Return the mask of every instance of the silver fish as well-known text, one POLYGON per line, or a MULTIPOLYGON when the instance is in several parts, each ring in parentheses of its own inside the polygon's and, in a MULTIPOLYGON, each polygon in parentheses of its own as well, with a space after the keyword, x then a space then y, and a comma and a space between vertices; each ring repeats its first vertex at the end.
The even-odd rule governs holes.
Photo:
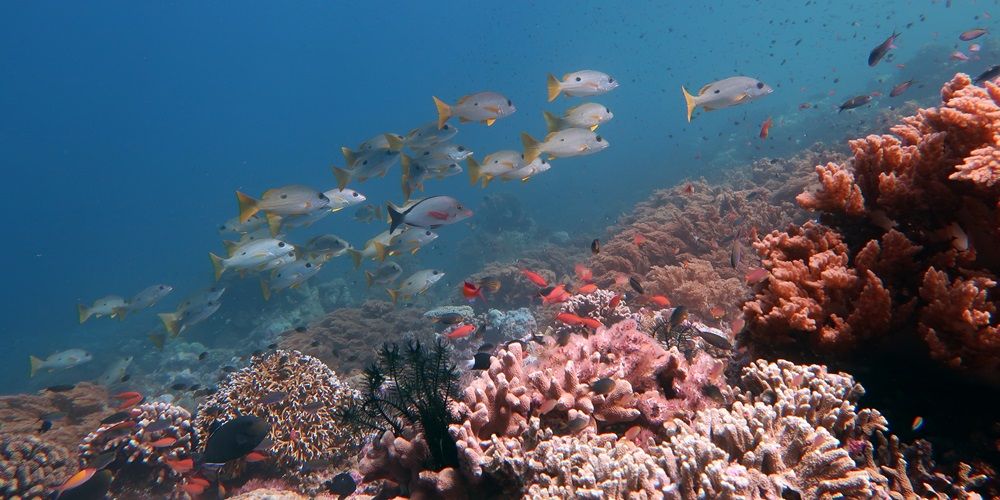
POLYGON ((414 151, 421 151, 429 148, 437 144, 447 141, 453 137, 458 133, 458 129, 454 125, 448 124, 438 127, 437 123, 429 123, 412 130, 408 133, 405 139, 406 145, 414 151))
POLYGON ((558 117, 546 111, 543 114, 549 133, 568 128, 584 128, 592 130, 596 130, 600 125, 612 119, 614 115, 606 106, 596 103, 585 103, 569 109, 564 113, 562 117, 558 117))
POLYGON ((133 359, 130 355, 129 357, 121 358, 111 364, 96 380, 98 383, 107 387, 118 383, 125 374, 133 359))
POLYGON ((531 178, 550 169, 552 165, 546 160, 541 158, 537 158, 531 163, 515 170, 502 173, 499 177, 502 180, 507 181, 518 180, 525 182, 531 178))
POLYGON ((572 128, 549 133, 543 141, 539 142, 526 133, 521 134, 522 142, 524 146, 523 160, 526 164, 530 164, 543 153, 548 155, 550 160, 555 158, 579 156, 593 154, 606 149, 610 144, 599 135, 588 129, 572 128))
POLYGON ((88 362, 92 360, 92 355, 86 351, 79 349, 69 349, 51 355, 43 360, 34 356, 29 356, 30 366, 30 376, 32 377, 40 370, 45 369, 49 371, 62 370, 68 369, 88 362))
POLYGON ((122 297, 115 295, 108 295, 94 301, 92 305, 88 307, 82 304, 78 304, 78 319, 81 324, 87 321, 91 316, 98 317, 108 316, 114 318, 121 318, 122 313, 127 305, 126 301, 122 297))
POLYGON ((441 279, 445 274, 440 270, 430 269, 418 271, 403 281, 397 289, 386 289, 394 304, 401 298, 406 299, 415 296, 424 292, 441 279))
POLYGON ((394 262, 388 262, 381 265, 373 272, 369 271, 365 271, 367 286, 370 287, 374 284, 382 284, 382 285, 391 283, 399 277, 403 271, 400 265, 394 262))
POLYGON ((441 129, 452 116, 458 117, 461 122, 479 122, 492 126, 497 119, 509 116, 515 112, 516 108, 510 99, 496 92, 479 92, 462 97, 456 104, 449 105, 437 97, 433 97, 438 113, 438 128, 441 129))
POLYGON ((228 258, 222 258, 210 252, 210 257, 214 268, 217 281, 227 269, 238 269, 243 270, 262 267, 272 260, 294 253, 294 247, 286 242, 275 239, 264 239, 250 242, 244 245, 235 247, 228 258))
POLYGON ((689 123, 696 107, 700 107, 706 111, 711 111, 743 104, 767 95, 773 92, 772 88, 766 84, 754 78, 743 76, 736 76, 709 83, 701 88, 696 95, 692 95, 682 86, 687 108, 687 119, 689 123))
POLYGON ((290 215, 301 215, 325 208, 329 203, 329 199, 321 192, 307 186, 295 185, 290 185, 265 191, 259 200, 237 191, 240 216, 240 222, 245 223, 257 213, 262 211, 269 215, 285 216, 290 215))
POLYGON ((163 284, 156 284, 148 287, 138 293, 130 299, 124 309, 123 313, 138 311, 153 306, 173 291, 173 287, 163 284))
POLYGON ((524 155, 517 151, 509 150, 501 150, 486 156, 481 164, 471 157, 466 160, 470 180, 470 184, 474 185, 478 182, 482 181, 482 187, 485 188, 492 179, 502 175, 516 170, 522 168, 527 165, 524 161, 524 155))
POLYGON ((575 97, 600 95, 615 89, 620 85, 614 78, 607 74, 596 70, 582 70, 564 75, 561 81, 549 73, 547 81, 548 102, 556 99, 560 93, 575 97))
POLYGON ((447 196, 435 196, 418 200, 406 209, 388 203, 388 210, 390 218, 390 232, 403 225, 433 229, 443 225, 453 224, 472 216, 474 212, 463 206, 457 199, 447 196))

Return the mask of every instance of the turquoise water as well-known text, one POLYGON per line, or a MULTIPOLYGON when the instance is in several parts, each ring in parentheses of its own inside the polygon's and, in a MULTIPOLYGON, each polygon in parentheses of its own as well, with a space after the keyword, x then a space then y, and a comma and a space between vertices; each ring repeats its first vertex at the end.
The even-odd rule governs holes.
MULTIPOLYGON (((708 177, 766 156, 786 156, 818 142, 842 148, 845 138, 880 129, 874 115, 899 101, 879 97, 867 108, 837 114, 837 106, 851 96, 878 91, 887 96, 893 85, 913 77, 919 81, 906 96, 932 106, 940 83, 957 70, 976 74, 996 62, 997 48, 984 38, 978 60, 954 61, 947 54, 968 47, 956 37, 963 30, 994 23, 982 15, 993 3, 946 2, 727 2, 714 6, 635 1, 625 7, 605 2, 432 2, 382 6, 316 2, 289 4, 262 3, 9 2, 0 4, 0 145, 5 187, 0 207, 5 215, 3 310, 0 392, 12 392, 95 377, 115 358, 152 351, 145 334, 159 325, 155 313, 169 311, 189 294, 213 281, 207 251, 222 252, 217 226, 236 214, 235 189, 256 195, 271 187, 296 183, 327 190, 336 186, 329 166, 344 164, 338 149, 384 132, 404 133, 435 118, 432 94, 451 102, 472 91, 493 90, 512 98, 518 112, 490 127, 465 123, 455 141, 474 150, 477 158, 499 149, 520 149, 520 131, 544 136, 543 109, 559 113, 582 99, 545 100, 545 75, 592 68, 612 74, 622 86, 592 100, 607 105, 616 117, 598 130, 612 145, 600 154, 554 162, 553 169, 526 183, 493 183, 484 192, 462 176, 427 183, 426 195, 451 194, 477 210, 485 194, 508 193, 547 232, 563 231, 589 241, 654 190, 690 178, 708 177), (772 95, 744 106, 696 116, 686 123, 680 85, 692 91, 711 81, 735 75, 753 76, 776 88, 772 95), (170 283, 176 291, 155 307, 120 322, 101 319, 78 324, 75 306, 114 292, 127 297, 153 283, 170 283), (28 380, 26 357, 79 347, 94 353, 94 363, 28 380), (896 29, 902 33, 891 57, 872 69, 865 64, 869 50, 896 29), (770 116, 775 123, 766 142, 758 138, 760 124, 770 116)), ((240 345, 240 332, 227 324, 251 321, 265 306, 254 279, 232 281, 219 314, 184 334, 194 340, 240 345)), ((437 267, 450 274, 440 288, 455 287, 469 270, 455 258, 475 225, 459 224, 441 229, 439 239, 418 255, 421 267, 437 267)), ((319 232, 336 234, 359 246, 384 227, 354 221, 348 208, 289 238, 300 242, 319 232)), ((353 186, 375 203, 401 202, 398 165, 384 178, 353 186)), ((343 258, 327 265, 314 281, 345 278, 364 296, 363 278, 343 258)))

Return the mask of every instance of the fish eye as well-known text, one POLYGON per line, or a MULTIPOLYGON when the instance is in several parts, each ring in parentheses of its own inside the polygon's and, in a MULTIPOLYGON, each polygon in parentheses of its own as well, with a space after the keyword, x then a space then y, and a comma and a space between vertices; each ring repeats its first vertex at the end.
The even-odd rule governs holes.
POLYGON ((311 268, 312 266, 312 264, 310 263, 306 263, 305 267, 307 268, 311 268))
POLYGON ((226 226, 224 225, 222 225, 218 228, 221 230, 226 230, 226 226))
POLYGON ((605 111, 607 114, 611 114, 611 113, 609 109, 609 107, 608 109, 606 106, 605 111))
POLYGON ((580 82, 582 80, 581 77, 579 77, 579 76, 574 79, 578 82, 580 82))
POLYGON ((494 160, 493 164, 494 162, 494 164, 498 163, 498 160, 494 160))
POLYGON ((758 89, 762 89, 764 86, 763 82, 757 82, 756 86, 758 89))
POLYGON ((163 290, 161 289, 165 289, 165 286, 164 285, 160 285, 159 288, 159 289, 163 290))
POLYGON ((367 159, 366 161, 365 159, 362 163, 362 165, 367 165, 368 163, 367 159))
POLYGON ((429 230, 425 232, 426 237, 427 236, 430 236, 431 234, 431 230, 430 232, 429 230))
POLYGON ((457 151, 461 152, 465 151, 465 150, 464 146, 459 145, 458 147, 457 145, 457 151))
POLYGON ((437 275, 438 273, 438 271, 437 270, 433 270, 432 273, 433 275, 437 275))
POLYGON ((285 245, 285 243, 283 242, 279 242, 278 245, 278 247, 284 247, 285 245))
POLYGON ((596 141, 598 142, 602 142, 602 140, 603 140, 601 136, 596 136, 596 141))
POLYGON ((478 106, 478 102, 474 102, 473 104, 474 106, 478 106))
POLYGON ((720 93, 720 89, 715 89, 714 92, 715 94, 719 94, 720 93))
POLYGON ((463 209, 462 205, 458 204, 460 205, 457 205, 457 209, 460 210, 461 210, 463 209))
POLYGON ((449 130, 449 126, 450 125, 446 124, 441 128, 444 130, 449 130))
POLYGON ((240 254, 243 256, 244 256, 248 253, 245 251, 244 251, 240 254))
POLYGON ((322 200, 329 200, 323 193, 319 193, 318 196, 319 199, 322 200))
POLYGON ((608 82, 610 83, 614 83, 614 79, 613 77, 609 77, 609 78, 608 82))
POLYGON ((355 192, 351 195, 354 197, 358 197, 359 194, 356 192, 355 192))
POLYGON ((287 194, 283 194, 279 197, 282 199, 287 199, 287 194))
POLYGON ((512 106, 512 102, 509 98, 507 101, 507 103, 508 107, 512 107, 513 105, 512 106))
POLYGON ((427 156, 431 154, 430 153, 429 151, 425 151, 424 153, 423 151, 423 156, 427 156))

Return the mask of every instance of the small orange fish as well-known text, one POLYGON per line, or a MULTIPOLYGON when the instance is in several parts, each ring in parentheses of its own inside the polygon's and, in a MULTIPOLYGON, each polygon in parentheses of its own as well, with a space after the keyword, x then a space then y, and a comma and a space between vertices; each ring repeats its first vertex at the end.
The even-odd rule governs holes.
POLYGON ((574 268, 576 274, 579 280, 584 282, 588 282, 592 281, 593 277, 592 270, 588 268, 582 264, 576 264, 574 268))
POLYGON ((182 474, 186 473, 193 469, 194 465, 193 459, 189 458, 184 459, 174 460, 168 459, 164 459, 164 463, 166 463, 175 473, 182 474))
POLYGON ((614 284, 617 286, 622 286, 628 284, 629 276, 622 273, 615 274, 614 284))
POLYGON ((745 278, 746 282, 751 285, 756 284, 761 282, 768 277, 769 274, 768 271, 762 268, 752 268, 746 273, 745 278))
POLYGON ((581 294, 588 294, 592 293, 598 289, 597 285, 593 283, 588 283, 577 288, 577 292, 581 294))
POLYGON ((132 407, 142 403, 145 399, 141 396, 133 398, 124 400, 115 408, 120 410, 132 407))
POLYGON ((540 287, 544 287, 548 286, 547 281, 539 275, 527 269, 522 269, 521 271, 524 276, 530 281, 536 285, 540 287))
POLYGON ((622 299, 622 294, 617 294, 609 300, 608 304, 608 308, 613 310, 617 308, 620 303, 622 299))
POLYGON ((139 392, 131 391, 122 392, 117 394, 112 397, 119 400, 125 400, 137 398, 141 398, 143 396, 139 392))
POLYGON ((204 493, 206 487, 200 484, 196 483, 187 482, 183 483, 179 486, 180 490, 189 495, 194 496, 200 495, 204 493))
POLYGON ((542 305, 562 303, 569 299, 570 295, 565 289, 564 285, 560 284, 553 287, 551 291, 542 297, 542 305))
POLYGON ((640 433, 643 427, 636 425, 627 430, 624 434, 623 437, 628 440, 634 440, 640 433))
POLYGON ((725 316, 726 311, 722 308, 718 306, 714 306, 710 308, 709 312, 714 319, 718 320, 725 316))
POLYGON ((665 296, 661 295, 657 295, 649 298, 649 300, 658 306, 662 308, 670 307, 671 303, 669 299, 665 296))
POLYGON ((765 140, 767 139, 769 132, 773 122, 771 117, 769 117, 762 123, 759 134, 760 139, 765 140))
POLYGON ((135 426, 137 422, 130 420, 124 420, 113 425, 103 432, 109 432, 114 431, 120 429, 130 428, 135 426))
POLYGON ((638 233, 633 236, 633 242, 636 246, 640 246, 646 242, 646 238, 641 234, 638 233))
POLYGON ((206 479, 202 477, 199 476, 195 476, 190 478, 189 477, 188 481, 193 484, 197 484, 202 486, 207 488, 210 484, 210 482, 206 479))
POLYGON ((595 319, 587 317, 581 317, 580 320, 581 324, 591 330, 596 330, 603 325, 601 322, 595 319))
POLYGON ((556 315, 555 319, 565 324, 573 326, 581 324, 583 318, 571 313, 566 312, 562 312, 556 315))
POLYGON ((476 284, 466 281, 462 284, 462 292, 464 297, 470 302, 474 302, 477 297, 482 299, 485 303, 485 298, 482 292, 482 288, 476 284))
POLYGON ((97 469, 93 467, 88 467, 79 471, 66 480, 62 485, 57 488, 57 491, 62 492, 76 488, 90 480, 97 471, 97 469))
POLYGON ((178 440, 174 437, 167 436, 169 437, 164 437, 150 443, 153 448, 161 448, 168 447, 174 445, 178 440))
POLYGON ((246 461, 250 463, 259 462, 271 458, 266 454, 255 450, 246 455, 246 461))
POLYGON ((446 334, 445 333, 445 337, 451 340, 459 339, 467 337, 477 329, 476 325, 470 324, 463 324, 465 325, 458 326, 453 329, 446 334))

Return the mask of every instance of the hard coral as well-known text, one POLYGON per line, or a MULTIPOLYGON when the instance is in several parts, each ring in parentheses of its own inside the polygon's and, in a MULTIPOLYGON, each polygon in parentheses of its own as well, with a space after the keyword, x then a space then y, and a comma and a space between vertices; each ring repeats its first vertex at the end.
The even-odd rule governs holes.
POLYGON ((65 448, 30 435, 2 434, 0 438, 0 495, 4 498, 39 499, 50 498, 55 489, 60 486, 75 469, 74 461, 65 448))
POLYGON ((61 418, 54 418, 52 428, 46 432, 44 437, 47 442, 59 445, 75 454, 77 446, 83 437, 100 425, 100 420, 107 416, 105 412, 108 393, 102 386, 87 382, 82 382, 74 386, 71 390, 63 392, 42 391, 38 394, 25 394, 0 396, 0 424, 5 432, 15 434, 32 434, 38 430, 44 416, 56 413, 66 414, 61 418))
POLYGON ((342 409, 353 402, 358 394, 338 378, 336 374, 316 358, 295 351, 277 350, 267 355, 254 357, 248 366, 230 375, 218 392, 201 404, 194 424, 201 436, 208 436, 208 430, 215 420, 226 421, 241 415, 254 415, 270 423, 271 453, 283 468, 297 468, 311 460, 336 463, 345 459, 358 449, 356 439, 349 427, 337 418, 342 409))

